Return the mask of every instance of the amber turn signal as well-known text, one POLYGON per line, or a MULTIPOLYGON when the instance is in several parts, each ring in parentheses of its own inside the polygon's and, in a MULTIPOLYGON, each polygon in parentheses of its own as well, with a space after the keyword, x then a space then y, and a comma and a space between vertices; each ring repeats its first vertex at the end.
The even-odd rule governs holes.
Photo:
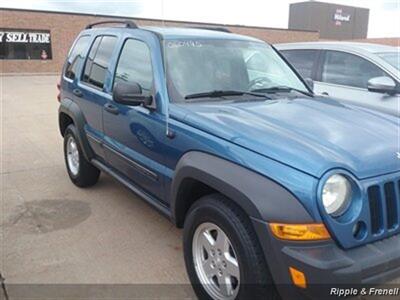
POLYGON ((303 241, 307 241, 324 240, 330 239, 330 235, 326 228, 324 224, 286 224, 270 223, 269 225, 271 230, 275 237, 285 240, 303 241))
POLYGON ((289 267, 290 274, 293 282, 296 286, 304 289, 307 287, 307 283, 306 278, 304 273, 292 267, 289 267))

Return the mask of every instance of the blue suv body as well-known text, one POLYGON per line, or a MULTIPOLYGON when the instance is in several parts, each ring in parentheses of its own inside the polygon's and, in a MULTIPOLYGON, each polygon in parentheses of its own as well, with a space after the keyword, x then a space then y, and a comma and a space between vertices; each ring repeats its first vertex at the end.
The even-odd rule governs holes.
POLYGON ((65 159, 69 176, 76 185, 83 187, 95 184, 101 171, 108 173, 167 216, 180 228, 184 227, 184 256, 189 277, 198 296, 211 299, 276 298, 324 297, 316 286, 354 284, 375 284, 392 281, 400 274, 400 186, 399 120, 394 117, 358 107, 342 104, 334 100, 315 96, 296 72, 273 47, 252 38, 209 29, 165 28, 138 28, 128 21, 123 27, 95 27, 91 25, 81 32, 71 49, 63 69, 60 85, 59 126, 64 139, 65 159))

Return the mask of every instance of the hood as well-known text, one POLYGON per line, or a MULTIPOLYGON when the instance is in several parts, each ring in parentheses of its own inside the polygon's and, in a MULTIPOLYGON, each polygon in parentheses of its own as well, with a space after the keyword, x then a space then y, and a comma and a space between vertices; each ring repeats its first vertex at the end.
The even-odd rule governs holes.
POLYGON ((183 122, 265 156, 319 178, 327 171, 334 168, 343 168, 351 172, 360 179, 400 171, 400 159, 396 156, 399 151, 400 135, 399 120, 394 117, 351 105, 345 105, 332 99, 316 97, 312 98, 303 98, 271 100, 259 102, 203 103, 199 102, 177 105, 185 112, 179 116, 170 115, 183 122))

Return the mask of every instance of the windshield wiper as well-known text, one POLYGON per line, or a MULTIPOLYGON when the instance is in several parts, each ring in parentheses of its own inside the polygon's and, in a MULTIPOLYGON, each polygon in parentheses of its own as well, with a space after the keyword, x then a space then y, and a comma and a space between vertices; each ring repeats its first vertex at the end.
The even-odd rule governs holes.
POLYGON ((261 97, 263 98, 270 99, 269 97, 263 94, 261 94, 253 92, 242 91, 228 90, 213 90, 213 91, 198 93, 190 94, 185 96, 185 99, 209 98, 216 98, 226 96, 237 96, 248 95, 256 97, 261 97))
POLYGON ((295 91, 308 96, 312 97, 315 96, 311 93, 306 91, 301 90, 291 87, 283 85, 279 85, 281 86, 272 86, 274 87, 256 89, 251 91, 252 92, 270 93, 287 92, 295 91))

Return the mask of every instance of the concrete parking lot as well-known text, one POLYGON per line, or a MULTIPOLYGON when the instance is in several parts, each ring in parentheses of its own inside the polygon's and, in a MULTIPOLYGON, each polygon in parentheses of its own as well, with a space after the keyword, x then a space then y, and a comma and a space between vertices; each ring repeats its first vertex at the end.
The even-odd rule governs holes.
MULTIPOLYGON (((0 218, 0 270, 10 294, 20 284, 53 285, 52 298, 60 293, 60 287, 54 284, 70 284, 74 290, 91 285, 135 285, 139 290, 137 298, 155 298, 159 296, 149 293, 156 287, 164 293, 171 293, 170 299, 182 298, 189 299, 194 298, 185 273, 181 242, 181 231, 176 229, 169 221, 109 176, 102 174, 98 184, 88 189, 78 189, 70 181, 65 170, 62 147, 62 138, 59 133, 57 119, 56 83, 59 77, 53 76, 0 76, 1 151, 0 182, 1 197, 0 218), (168 290, 161 290, 165 286, 173 288, 168 290)), ((115 293, 101 298, 91 289, 82 299, 116 299, 115 293)), ((32 296, 32 286, 25 287, 28 298, 45 299, 32 296)), ((69 299, 79 299, 67 293, 69 299)), ((131 296, 132 288, 126 292, 131 296)), ((0 288, 0 300, 3 295, 0 288)), ((119 299, 128 299, 122 295, 119 299)), ((400 279, 393 283, 400 284, 400 279)))
POLYGON ((184 267, 181 243, 181 231, 177 230, 169 221, 110 177, 102 174, 98 185, 87 189, 79 189, 70 182, 65 169, 62 150, 62 138, 59 133, 57 119, 56 83, 59 77, 53 76, 1 76, 1 158, 0 271, 7 285, 22 283, 51 284, 186 284, 188 281, 184 267))

